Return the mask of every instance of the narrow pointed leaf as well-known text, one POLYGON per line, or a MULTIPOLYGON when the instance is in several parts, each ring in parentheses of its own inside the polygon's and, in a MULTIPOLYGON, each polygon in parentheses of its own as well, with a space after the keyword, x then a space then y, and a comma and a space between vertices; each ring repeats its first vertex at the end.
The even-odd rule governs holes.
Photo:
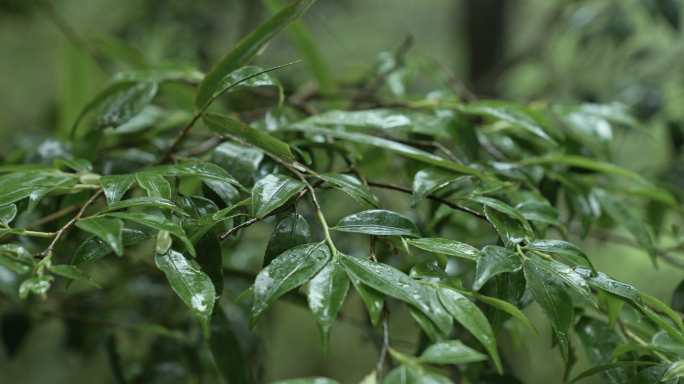
POLYGON ((426 262, 415 265, 410 271, 409 276, 414 279, 429 278, 438 278, 440 279, 445 278, 449 278, 448 274, 444 270, 430 262, 426 262))
POLYGON ((112 213, 107 213, 106 216, 129 220, 160 230, 165 230, 177 237, 186 245, 192 255, 195 256, 196 254, 193 244, 188 238, 182 228, 167 219, 158 216, 137 212, 114 212, 112 213))
POLYGON ((265 70, 263 68, 255 66, 245 66, 235 70, 223 77, 217 86, 216 90, 212 96, 215 97, 225 92, 234 92, 250 88, 265 86, 275 86, 279 89, 280 101, 283 97, 283 90, 282 86, 274 74, 269 71, 283 67, 281 66, 265 70))
POLYGON ((439 343, 432 345, 425 349, 419 358, 419 361, 423 363, 434 364, 459 364, 487 360, 487 356, 470 348, 465 345, 459 340, 450 340, 448 341, 439 343))
POLYGON ((255 383, 248 356, 243 347, 232 324, 224 312, 222 308, 218 307, 215 314, 211 320, 211 337, 208 343, 216 367, 226 383, 233 384, 251 384, 255 383))
POLYGON ((102 176, 99 180, 100 185, 103 187, 107 200, 108 204, 112 204, 120 201, 124 194, 135 181, 135 175, 125 174, 127 175, 118 175, 102 176))
POLYGON ((171 165, 165 165, 152 167, 139 172, 137 173, 149 174, 153 174, 165 176, 192 176, 217 180, 227 182, 236 186, 244 190, 240 183, 236 180, 222 168, 214 164, 205 162, 201 162, 197 163, 191 163, 171 165))
POLYGON ((483 313, 477 307, 477 306, 464 296, 455 291, 446 289, 438 289, 439 298, 446 310, 484 346, 492 358, 499 372, 502 373, 502 366, 497 349, 495 336, 492 329, 483 313))
POLYGON ((112 127, 117 127, 125 123, 142 111, 142 109, 150 103, 157 93, 159 87, 157 82, 140 82, 118 90, 102 100, 96 116, 96 123, 99 128, 112 127))
POLYGON ((101 214, 125 208, 146 206, 157 207, 163 209, 170 209, 175 211, 184 216, 191 216, 179 208, 170 201, 164 198, 152 197, 139 197, 120 201, 109 204, 109 206, 100 210, 97 214, 101 214))
POLYGON ((308 244, 296 247, 287 251, 276 258, 258 274, 255 283, 255 297, 248 327, 253 328, 269 306, 279 297, 285 293, 307 282, 319 272, 331 258, 331 253, 327 245, 319 243, 317 244, 308 244))
POLYGON ((639 373, 631 378, 625 384, 658 384, 662 383, 667 384, 677 384, 677 380, 673 381, 669 381, 663 380, 664 374, 668 369, 670 367, 664 366, 656 366, 642 369, 639 373))
POLYGON ((659 300, 653 297, 643 293, 640 293, 640 296, 645 300, 649 302, 656 308, 660 310, 672 319, 682 332, 684 332, 684 324, 680 315, 665 304, 659 300))
POLYGON ((543 310, 552 326, 559 341, 564 358, 567 362, 569 343, 569 332, 573 325, 574 319, 573 303, 571 298, 568 294, 565 286, 563 282, 550 273, 527 260, 524 261, 523 268, 528 286, 534 297, 537 302, 543 310))
POLYGON ((495 228, 506 247, 513 249, 518 244, 525 239, 528 233, 521 222, 510 216, 488 206, 484 206, 484 211, 487 218, 495 228))
POLYGON ((476 261, 481 257, 481 252, 477 249, 469 245, 452 240, 436 238, 424 238, 420 239, 411 239, 407 240, 409 244, 416 247, 427 251, 460 257, 476 261))
POLYGON ((413 191, 411 206, 411 208, 415 208, 423 199, 435 191, 447 185, 462 176, 443 168, 435 167, 430 167, 417 172, 414 178, 412 187, 413 191))
POLYGON ((412 221, 405 217, 394 212, 385 210, 370 210, 343 217, 333 229, 344 232, 350 232, 371 234, 385 236, 394 236, 392 235, 402 236, 421 237, 420 232, 412 221))
POLYGON ((382 208, 382 204, 379 198, 371 193, 362 182, 353 176, 345 174, 325 173, 318 175, 323 179, 335 187, 345 192, 353 198, 366 210, 378 209, 382 208))
POLYGON ((101 287, 93 281, 95 280, 87 274, 81 270, 73 266, 69 265, 53 265, 48 269, 52 272, 56 274, 67 278, 71 280, 79 280, 84 281, 93 285, 99 288, 101 287))
POLYGON ((218 300, 222 295, 224 287, 223 264, 221 245, 220 241, 216 233, 212 231, 207 231, 195 244, 195 248, 197 252, 196 262, 200 265, 202 271, 208 275, 212 282, 215 288, 215 299, 218 300))
POLYGON ((515 209, 509 205, 500 200, 483 196, 475 196, 469 199, 470 200, 484 205, 487 207, 492 208, 498 211, 513 217, 519 221, 523 226, 528 233, 532 233, 531 227, 528 221, 524 218, 522 214, 515 209))
POLYGON ((553 155, 555 156, 543 157, 530 157, 518 162, 521 165, 535 165, 558 164, 562 164, 608 174, 612 174, 636 180, 646 184, 649 183, 642 176, 634 172, 618 166, 611 163, 603 162, 583 156, 577 155, 553 155))
POLYGON ((596 367, 590 369, 583 372, 565 384, 572 384, 580 380, 593 375, 599 373, 617 368, 624 367, 634 367, 643 366, 660 365, 659 363, 643 361, 622 361, 620 362, 610 363, 596 367))
POLYGON ((136 173, 135 177, 141 187, 147 191, 149 197, 160 198, 170 200, 171 198, 171 188, 167 180, 162 176, 158 174, 150 173, 136 173))
POLYGON ((91 233, 99 237, 107 243, 118 256, 123 255, 123 248, 122 237, 123 223, 120 219, 105 217, 95 217, 77 221, 75 224, 78 228, 91 233))
POLYGON ((587 255, 578 247, 566 241, 549 239, 544 239, 542 240, 536 240, 526 245, 523 249, 537 250, 535 251, 556 253, 574 264, 594 269, 587 255))
POLYGON ((309 306, 318 326, 324 353, 328 352, 329 341, 332 325, 345 298, 349 287, 349 279, 345 270, 337 261, 329 261, 308 284, 307 289, 307 295, 309 306))
POLYGON ((165 255, 155 254, 155 260, 156 264, 166 275, 173 289, 187 306, 191 309, 192 313, 197 317, 205 339, 209 339, 211 334, 210 325, 216 294, 214 286, 210 278, 206 273, 202 272, 200 265, 195 261, 186 259, 183 255, 173 250, 169 250, 165 255))
POLYGON ((494 246, 487 246, 482 249, 482 256, 477 260, 477 264, 475 277, 475 281, 472 288, 477 291, 492 277, 501 273, 518 271, 522 268, 523 264, 519 255, 505 248, 494 246))
POLYGON ((262 218, 270 212, 284 204, 291 197, 307 186, 304 183, 288 177, 279 177, 271 174, 260 180, 254 187, 252 191, 252 212, 255 217, 262 218))
POLYGON ((526 261, 529 262, 551 274, 565 282, 566 284, 574 289, 584 297, 598 310, 598 306, 593 297, 589 286, 583 278, 571 268, 560 263, 532 258, 526 261))
POLYGON ((223 116, 215 114, 206 114, 203 118, 205 125, 215 134, 222 137, 234 138, 243 143, 253 146, 286 162, 291 163, 294 158, 290 150, 289 145, 265 133, 255 129, 239 121, 223 116))
POLYGON ((274 231, 269 239, 264 256, 263 267, 268 265, 278 256, 289 249, 306 244, 311 243, 311 231, 307 222, 301 215, 294 213, 288 216, 279 222, 274 231))
POLYGON ((355 288, 364 302, 372 325, 376 327, 379 323, 386 297, 384 293, 378 291, 364 284, 354 275, 346 269, 345 269, 355 288))

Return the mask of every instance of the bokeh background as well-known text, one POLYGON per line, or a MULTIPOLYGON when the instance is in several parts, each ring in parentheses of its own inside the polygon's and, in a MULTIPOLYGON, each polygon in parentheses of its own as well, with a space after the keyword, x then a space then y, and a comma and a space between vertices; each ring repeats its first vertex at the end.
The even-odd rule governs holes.
MULTIPOLYGON (((523 103, 538 101, 622 102, 631 106, 646 128, 643 132, 616 130, 613 162, 657 180, 667 180, 684 189, 684 162, 681 155, 684 117, 684 42, 679 22, 680 1, 638 0, 319 0, 303 18, 339 81, 351 83, 375 69, 379 55, 410 43, 408 55, 436 60, 474 93, 523 103)), ((63 134, 87 101, 114 72, 132 68, 134 63, 98 61, 69 43, 64 30, 97 38, 101 41, 123 41, 142 53, 149 63, 177 60, 193 63, 204 71, 271 14, 259 0, 56 0, 52 1, 0 0, 0 159, 9 157, 16 148, 35 145, 56 134, 63 134), (61 24, 57 11, 69 26, 61 24)), ((315 323, 306 309, 283 300, 275 304, 259 331, 262 340, 259 348, 263 382, 312 375, 330 376, 344 384, 357 383, 372 370, 377 360, 377 349, 364 335, 364 315, 360 298, 352 292, 343 308, 344 320, 334 324, 330 354, 322 355, 315 323)), ((85 330, 90 324, 52 314, 30 319, 27 335, 10 348, 6 341, 23 329, 21 323, 6 321, 2 328, 5 345, 0 350, 0 383, 113 383, 104 341, 93 342, 90 350, 71 348, 73 331, 85 330)), ((669 304, 673 288, 684 278, 683 272, 664 263, 655 271, 645 253, 629 246, 591 239, 578 244, 591 256, 597 268, 669 304)), ((536 303, 524 311, 541 331, 542 340, 512 321, 498 336, 512 367, 524 383, 561 383, 563 366, 559 350, 550 348, 550 328, 536 303)), ((266 240, 276 223, 272 221, 261 224, 260 230, 247 233, 226 263, 235 269, 259 267, 266 240)), ((409 353, 417 344, 419 330, 404 307, 395 305, 390 329, 394 346, 409 353)), ((298 53, 286 34, 281 34, 254 62, 266 68, 299 59, 298 53)), ((277 73, 289 95, 312 79, 302 66, 291 66, 277 73)), ((326 200, 339 202, 339 211, 331 214, 332 222, 353 211, 342 193, 330 192, 326 200)), ((409 91, 418 94, 430 91, 429 78, 425 74, 417 76, 409 91)), ((406 206, 405 197, 379 192, 388 206, 406 206)), ((154 281, 136 280, 131 289, 156 289, 154 281)), ((4 320, 13 312, 10 300, 0 300, 4 320)), ((573 372, 577 374, 589 366, 579 352, 580 360, 573 372)), ((583 383, 598 383, 598 377, 583 383)))

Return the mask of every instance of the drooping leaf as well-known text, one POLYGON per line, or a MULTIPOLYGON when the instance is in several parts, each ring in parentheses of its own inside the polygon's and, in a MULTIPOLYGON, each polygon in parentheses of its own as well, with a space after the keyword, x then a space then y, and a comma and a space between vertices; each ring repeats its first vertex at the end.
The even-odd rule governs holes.
POLYGON ((400 236, 421 237, 420 233, 414 223, 407 218, 394 212, 385 210, 369 210, 344 217, 338 222, 337 226, 332 229, 344 232, 348 232, 363 233, 384 236, 400 236))
POLYGON ((440 279, 445 278, 449 278, 449 276, 444 270, 430 262, 425 262, 416 265, 412 268, 408 276, 415 279, 426 278, 438 278, 440 279))
POLYGON ((20 246, 12 244, 2 244, 0 247, 0 265, 18 274, 23 275, 33 271, 35 264, 34 256, 24 248, 20 246))
POLYGON ((593 269, 593 267, 587 255, 578 247, 566 241, 550 239, 545 239, 541 240, 536 240, 526 245, 523 249, 536 250, 534 251, 556 253, 571 262, 577 265, 587 267, 593 269))
POLYGON ((469 200, 485 205, 487 207, 492 208, 498 211, 506 214, 513 217, 522 223, 524 228, 527 232, 531 233, 531 229, 530 225, 520 212, 504 202, 500 200, 483 196, 472 196, 469 200))
POLYGON ((216 295, 215 298, 217 300, 222 296, 224 287, 223 262, 221 244, 217 234, 212 231, 207 231, 195 244, 195 248, 197 252, 196 262, 201 266, 201 270, 210 278, 214 286, 216 295))
POLYGON ((222 168, 214 164, 205 162, 201 162, 197 163, 190 163, 170 165, 163 165, 145 169, 137 173, 154 174, 165 176, 193 176, 226 182, 234 185, 244 190, 243 186, 222 168))
POLYGON ((229 73, 221 79, 212 97, 216 97, 225 92, 234 92, 250 88, 265 86, 273 86, 278 87, 280 103, 282 103, 283 97, 283 88, 274 74, 270 72, 274 69, 264 70, 263 68, 255 66, 244 66, 229 73))
POLYGON ((16 205, 12 204, 8 205, 7 205, 0 207, 0 225, 7 226, 8 226, 15 217, 17 213, 17 209, 16 205))
POLYGON ((170 209, 175 211, 184 216, 190 216, 189 214, 182 210, 170 201, 164 198, 152 197, 137 197, 112 203, 100 210, 97 214, 101 214, 125 208, 146 206, 157 207, 163 209, 170 209))
POLYGON ((56 274, 67 278, 71 280, 75 280, 73 279, 84 281, 93 285, 99 288, 100 286, 94 282, 94 280, 87 274, 81 270, 73 266, 69 265, 53 265, 48 269, 52 272, 56 274))
POLYGON ((184 196, 181 198, 177 199, 178 205, 184 209, 188 214, 191 217, 198 220, 202 217, 208 217, 218 212, 219 210, 216 204, 212 201, 206 198, 199 196, 184 196))
POLYGON ((135 181, 135 176, 130 174, 124 175, 115 175, 103 176, 98 180, 103 189, 109 205, 120 201, 124 194, 135 181))
POLYGON ((206 273, 202 272, 200 265, 193 260, 188 260, 181 254, 171 249, 166 255, 155 254, 155 260, 156 264, 166 275, 173 289, 187 306, 191 309, 192 313, 197 317, 205 339, 209 339, 211 335, 210 323, 215 301, 216 293, 214 286, 210 278, 206 273))
POLYGON ((560 227, 567 235, 567 230, 563 222, 563 218, 555 208, 548 204, 537 202, 525 202, 516 206, 515 209, 521 213, 524 218, 528 220, 560 227))
POLYGON ((535 299, 545 313, 554 330, 559 341, 564 358, 567 362, 569 343, 569 334, 574 322, 573 302, 567 292, 564 283, 552 274, 541 268, 528 260, 524 260, 523 267, 528 286, 535 299))
POLYGON ((77 183, 77 179, 73 178, 66 177, 59 181, 57 181, 51 185, 45 186, 41 186, 33 189, 29 195, 29 199, 28 212, 31 213, 42 199, 44 197, 61 187, 69 187, 73 186, 77 183))
POLYGON ((590 284, 616 295, 640 304, 642 303, 641 297, 636 289, 630 285, 614 279, 602 272, 598 271, 593 275, 591 270, 583 268, 575 268, 575 272, 579 274, 590 284))
POLYGON ((340 261, 349 274, 353 276, 362 283, 380 292, 398 299, 417 308, 432 320, 437 322, 430 308, 429 296, 421 284, 413 280, 402 272, 388 265, 381 263, 376 263, 369 260, 340 254, 340 261))
POLYGON ((560 263, 533 258, 526 261, 533 264, 538 268, 542 269, 561 280, 581 294, 585 298, 598 310, 598 306, 593 297, 589 286, 583 278, 571 268, 560 263))
POLYGON ((603 162, 583 156, 577 155, 552 155, 554 156, 542 157, 529 157, 518 162, 521 165, 541 165, 562 164, 608 174, 612 174, 628 178, 648 184, 648 182, 640 175, 634 172, 618 166, 611 163, 603 162))
POLYGON ((135 177, 141 187, 147 191, 149 197, 158 198, 169 200, 171 199, 171 188, 167 180, 162 176, 158 174, 150 173, 136 173, 135 177))
POLYGON ((362 182, 353 176, 345 174, 323 173, 318 175, 333 186, 345 192, 357 201, 365 210, 380 209, 382 208, 382 204, 379 198, 370 192, 362 182))
POLYGON ((659 300, 653 297, 643 293, 640 293, 640 296, 646 301, 651 303, 651 305, 665 314, 672 319, 682 332, 684 332, 684 324, 680 315, 665 304, 659 300))
POLYGON ((122 239, 123 221, 117 218, 101 217, 95 217, 77 221, 75 224, 78 228, 91 233, 99 237, 109 245, 115 253, 119 256, 123 255, 123 246, 122 239))
POLYGON ((67 168, 83 174, 92 172, 92 164, 88 160, 84 159, 74 159, 58 158, 53 161, 54 168, 62 169, 67 168))
POLYGON ((639 244, 643 246, 650 256, 654 264, 656 263, 656 257, 651 238, 643 222, 631 209, 627 204, 618 200, 611 194, 604 190, 594 188, 593 193, 599 201, 603 209, 612 217, 615 222, 619 223, 629 231, 635 237, 639 244))
POLYGON ((678 361, 671 365, 663 375, 661 382, 665 382, 667 381, 674 380, 674 384, 678 381, 678 379, 684 376, 684 362, 678 361))
POLYGON ((481 172, 467 166, 458 164, 435 155, 399 142, 360 133, 337 130, 325 128, 304 124, 293 124, 283 128, 283 130, 290 131, 295 131, 313 134, 327 135, 345 140, 362 144, 366 144, 385 149, 425 163, 448 169, 468 175, 472 175, 478 177, 485 177, 481 172))
POLYGON ((412 368, 403 364, 390 371, 384 379, 382 384, 417 384, 422 383, 417 372, 412 368))
POLYGON ((472 288, 477 291, 492 277, 498 274, 508 272, 514 272, 520 270, 523 265, 522 261, 519 255, 505 248, 494 246, 487 246, 482 249, 481 257, 477 259, 477 264, 475 277, 475 281, 472 288))
POLYGON ((193 244, 188 238, 182 228, 167 219, 158 216, 137 212, 113 212, 105 214, 108 216, 137 222, 155 229, 163 230, 167 231, 180 239, 187 247, 192 255, 195 256, 196 254, 193 244))
POLYGON ((19 295, 20 299, 25 300, 30 292, 32 292, 40 296, 43 300, 47 300, 47 291, 50 289, 52 281, 54 281, 54 276, 46 275, 42 275, 44 276, 35 277, 25 280, 20 284, 19 289, 19 295))
POLYGON ((670 350, 652 344, 648 344, 644 345, 631 343, 626 343, 620 345, 614 349, 611 355, 611 361, 615 360, 627 353, 634 351, 659 352, 665 355, 671 356, 673 358, 677 358, 677 355, 670 350))
POLYGON ((475 304, 459 293, 453 290, 440 288, 438 291, 439 298, 445 309, 485 347, 492 358, 499 372, 502 373, 502 366, 497 349, 495 336, 492 329, 483 313, 479 310, 475 304))
POLYGON ((309 306, 318 326, 324 353, 328 352, 329 341, 332 325, 345 298, 349 287, 349 279, 345 270, 338 262, 333 260, 327 263, 308 284, 307 289, 307 295, 309 306))
POLYGON ((255 297, 249 324, 250 329, 254 327, 269 306, 279 297, 285 293, 307 282, 319 272, 331 258, 331 253, 327 245, 320 243, 316 244, 307 244, 290 249, 277 257, 257 275, 255 286, 255 297))
POLYGON ((235 177, 238 181, 244 185, 252 185, 253 175, 258 169, 264 157, 264 153, 258 149, 245 145, 240 145, 234 142, 224 142, 215 148, 212 154, 211 162, 218 165, 235 177))
POLYGON ((285 176, 279 177, 271 174, 258 181, 252 191, 252 211, 254 216, 261 218, 282 205, 291 197, 307 186, 304 183, 285 176))
POLYGON ((668 382, 662 380, 664 374, 668 368, 667 366, 655 366, 642 369, 638 374, 629 379, 625 384, 658 384, 662 382, 666 384, 676 384, 676 381, 668 382))
POLYGON ((291 163, 294 158, 290 150, 289 145, 265 133, 255 129, 241 122, 216 114, 207 114, 202 118, 206 126, 214 133, 219 136, 233 138, 257 148, 282 160, 291 163))
POLYGON ((415 208, 422 200, 433 192, 447 185, 461 176, 443 168, 435 167, 431 167, 418 171, 414 177, 412 189, 413 189, 411 208, 415 208))
POLYGON ((315 0, 299 0, 292 3, 271 17, 241 41, 227 54, 220 60, 215 65, 205 76, 198 87, 194 103, 196 112, 202 109, 212 97, 223 77, 248 63, 267 45, 270 40, 307 10, 315 0))
POLYGON ((376 327, 379 323, 385 301, 385 294, 362 283, 360 279, 353 275, 349 270, 345 269, 355 288, 364 302, 372 325, 376 327))
POLYGON ((451 340, 439 343, 432 345, 425 349, 419 358, 420 362, 432 364, 460 364, 486 360, 486 356, 466 346, 459 340, 451 340))
POLYGON ((409 244, 421 249, 432 252, 440 253, 448 255, 460 257, 476 261, 481 257, 481 252, 470 245, 447 239, 433 238, 423 238, 421 239, 412 239, 406 240, 409 244))
MULTIPOLYGON (((524 271, 521 270, 516 272, 511 272, 499 274, 495 276, 497 298, 503 302, 505 302, 516 308, 519 304, 525 292, 527 284, 524 275, 524 271)), ((492 327, 495 333, 497 333, 509 317, 509 312, 497 308, 495 311, 491 321, 492 327)))
POLYGON ((484 211, 487 218, 495 228, 506 247, 513 249, 518 244, 525 239, 528 233, 521 222, 510 216, 488 206, 484 206, 484 211))
POLYGON ((249 358, 242 345, 231 322, 225 314, 222 308, 218 307, 215 314, 211 320, 211 337, 208 343, 214 361, 219 372, 226 383, 233 384, 253 384, 255 381, 250 365, 249 358))
POLYGON ((284 252, 295 247, 306 244, 311 243, 311 231, 307 222, 300 214, 292 213, 279 222, 274 231, 269 239, 264 256, 263 267, 268 265, 278 256, 284 252))

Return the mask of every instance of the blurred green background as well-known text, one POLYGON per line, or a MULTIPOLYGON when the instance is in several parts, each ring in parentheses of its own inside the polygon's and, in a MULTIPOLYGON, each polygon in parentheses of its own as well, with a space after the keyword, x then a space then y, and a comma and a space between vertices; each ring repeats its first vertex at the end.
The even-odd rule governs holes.
MULTIPOLYGON (((543 0, 318 0, 303 19, 341 84, 356 82, 374 70, 380 53, 394 50, 411 40, 409 55, 438 61, 473 93, 524 103, 568 101, 605 102, 620 101, 631 106, 645 125, 645 131, 616 131, 614 162, 656 180, 667 180, 684 188, 684 163, 679 149, 683 143, 684 103, 684 45, 679 24, 680 2, 651 0, 587 1, 543 0)), ((71 27, 59 26, 47 1, 1 0, 0 11, 0 159, 8 157, 16 147, 35 144, 68 128, 82 107, 112 73, 134 65, 99 61, 71 45, 63 32, 65 28, 109 42, 124 41, 139 51, 151 64, 175 59, 192 63, 205 71, 270 14, 259 0, 56 0, 52 3, 71 27)), ((378 351, 363 333, 364 312, 357 293, 351 293, 342 310, 345 320, 334 325, 330 353, 323 357, 313 319, 305 308, 280 300, 264 319, 269 326, 258 327, 262 340, 259 358, 264 381, 315 375, 331 377, 345 384, 356 384, 375 367, 378 351)), ((101 347, 78 351, 68 348, 68 328, 89 326, 54 316, 46 316, 35 322, 12 356, 6 350, 0 351, 0 383, 113 383, 106 351, 101 347)), ((667 303, 684 274, 664 263, 656 271, 643 251, 594 239, 580 243, 576 235, 572 238, 591 256, 597 268, 667 303)), ((512 320, 498 336, 511 365, 525 383, 562 383, 563 364, 559 351, 550 349, 551 330, 536 303, 524 310, 543 335, 541 340, 512 320)), ((227 263, 236 268, 258 270, 267 238, 276 222, 261 223, 258 231, 247 232, 227 263)), ((419 329, 404 306, 391 301, 392 319, 390 331, 393 345, 410 353, 417 345, 419 329)), ((266 68, 299 59, 299 54, 286 34, 279 35, 254 62, 266 68)), ((277 73, 289 95, 312 80, 303 65, 283 69, 277 73)), ((325 199, 342 207, 328 221, 353 213, 352 201, 340 192, 330 192, 325 199)), ((431 89, 427 75, 419 75, 409 92, 423 95, 431 89)), ((388 207, 406 207, 407 197, 379 192, 388 207)), ((575 375, 589 366, 579 350, 580 361, 573 371, 575 375)), ((600 383, 598 377, 582 383, 600 383)))

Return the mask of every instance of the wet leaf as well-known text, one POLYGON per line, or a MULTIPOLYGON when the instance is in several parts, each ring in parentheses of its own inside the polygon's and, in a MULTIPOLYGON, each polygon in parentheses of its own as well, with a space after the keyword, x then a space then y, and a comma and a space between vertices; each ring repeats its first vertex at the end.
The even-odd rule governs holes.
POLYGON ((428 347, 419 357, 419 361, 423 363, 434 364, 457 364, 468 363, 476 361, 482 361, 488 359, 485 355, 470 348, 465 345, 459 340, 449 340, 449 341, 437 343, 428 347))
POLYGON ((54 276, 44 275, 43 276, 30 278, 23 281, 19 287, 19 295, 20 299, 25 300, 28 296, 30 292, 32 292, 40 296, 43 300, 47 300, 47 291, 50 289, 52 281, 54 281, 54 276))
POLYGON ((349 278, 345 270, 338 262, 333 260, 327 263, 307 285, 307 295, 309 306, 318 326, 323 347, 323 351, 327 354, 331 329, 338 312, 346 296, 349 286, 349 278))
POLYGON ((98 215, 125 208, 135 207, 150 206, 157 207, 163 209, 168 209, 173 210, 184 216, 190 216, 189 214, 179 208, 170 201, 164 198, 152 197, 139 197, 120 201, 109 204, 109 206, 102 209, 97 213, 98 215))
POLYGON ((536 250, 534 251, 556 253, 569 261, 577 265, 594 269, 587 255, 578 247, 566 241, 549 239, 544 239, 542 240, 536 240, 526 245, 523 249, 536 250))
POLYGON ((345 269, 355 288, 364 302, 372 325, 376 327, 379 323, 385 301, 385 294, 374 289, 362 283, 360 279, 345 269))
POLYGON ((93 285, 99 288, 101 287, 93 281, 95 280, 87 274, 81 270, 73 266, 69 265, 53 265, 48 269, 52 272, 56 274, 67 278, 71 281, 72 280, 79 280, 84 281, 93 285))
POLYGON ((253 216, 262 218, 275 209, 286 203, 288 199, 302 190, 306 186, 303 182, 295 180, 291 178, 283 176, 279 177, 271 174, 258 181, 252 191, 252 208, 253 216))
POLYGON ((599 373, 617 368, 625 367, 646 366, 655 365, 659 365, 659 363, 643 361, 622 361, 620 362, 610 363, 592 368, 583 372, 565 384, 572 384, 582 379, 593 375, 599 373))
POLYGON ((526 262, 532 263, 537 267, 542 269, 558 278, 577 291, 585 298, 598 310, 598 306, 593 297, 589 286, 583 278, 582 276, 577 273, 571 268, 557 262, 542 260, 534 258, 530 258, 526 262))
POLYGON ((414 177, 412 189, 413 189, 411 208, 415 208, 422 200, 435 191, 464 176, 461 176, 443 168, 435 167, 431 167, 418 171, 414 177))
POLYGON ((332 229, 344 232, 350 232, 371 234, 383 236, 391 236, 395 235, 400 236, 421 237, 420 233, 414 223, 407 218, 394 212, 385 210, 369 210, 344 217, 338 222, 337 226, 332 229))
POLYGON ((240 341, 233 326, 225 314, 222 308, 217 307, 216 313, 211 320, 211 337, 208 343, 216 367, 226 383, 235 384, 254 384, 255 380, 250 366, 249 357, 242 346, 240 341))
POLYGON ((447 239, 433 238, 423 238, 421 239, 411 239, 407 240, 409 244, 416 247, 427 251, 465 258, 476 261, 481 257, 481 252, 470 245, 447 239))
POLYGON ((18 274, 23 275, 33 271, 35 264, 34 256, 24 248, 20 246, 12 244, 2 244, 0 247, 0 265, 18 274))
POLYGON ((206 114, 203 118, 204 122, 213 133, 219 136, 233 138, 239 141, 257 148, 286 162, 291 163, 294 158, 290 150, 289 145, 265 133, 255 129, 243 123, 221 115, 213 114, 206 114))
POLYGON ((444 270, 430 262, 425 262, 416 265, 412 268, 408 276, 415 279, 428 278, 438 278, 440 279, 445 278, 449 278, 448 274, 444 270))
POLYGON ((150 173, 136 173, 135 177, 141 187, 147 191, 149 197, 158 198, 169 200, 171 199, 171 188, 167 180, 162 176, 158 174, 150 173))
POLYGON ((212 231, 207 231, 195 244, 195 248, 197 252, 196 262, 201 266, 201 270, 210 278, 214 286, 216 295, 215 298, 217 300, 222 296, 224 287, 223 264, 221 245, 220 241, 216 233, 212 231))
POLYGON ((366 210, 378 209, 382 208, 382 204, 379 198, 370 192, 362 182, 353 176, 345 174, 323 173, 318 175, 333 186, 345 192, 353 198, 366 210))
POLYGON ((135 175, 126 174, 128 175, 117 175, 103 176, 98 180, 103 189, 107 199, 108 204, 112 204, 120 201, 123 196, 130 186, 135 182, 135 175))
POLYGON ((117 127, 123 124, 139 113, 144 107, 150 103, 157 93, 159 85, 155 82, 140 82, 131 85, 122 87, 105 98, 101 101, 96 117, 96 123, 99 128, 112 127, 117 127))
POLYGON ((190 163, 171 165, 165 165, 157 166, 143 170, 137 173, 154 174, 171 177, 172 176, 192 176, 226 182, 234 185, 241 189, 245 190, 243 186, 223 169, 217 165, 205 162, 201 162, 197 163, 190 163))
POLYGON ((501 239, 506 246, 507 247, 512 249, 517 245, 524 240, 527 235, 527 232, 521 222, 506 214, 500 212, 495 209, 485 206, 484 211, 487 218, 492 224, 498 232, 501 239))
POLYGON ((477 261, 477 265, 473 289, 477 291, 492 277, 501 273, 518 271, 522 268, 523 263, 519 255, 505 248, 494 246, 487 246, 482 249, 482 255, 477 261))
POLYGON ((12 204, 8 205, 7 205, 0 207, 0 225, 6 226, 10 226, 9 225, 15 217, 17 213, 17 209, 16 205, 12 204))
POLYGON ((264 256, 263 267, 268 265, 278 256, 284 252, 294 247, 306 244, 311 243, 311 231, 307 222, 300 214, 292 213, 278 223, 268 242, 264 256))
POLYGON ((123 223, 120 219, 107 217, 94 217, 78 221, 75 224, 78 228, 91 233, 99 237, 107 243, 118 256, 123 256, 122 232, 123 228, 123 223))
POLYGON ((158 216, 137 212, 114 212, 105 214, 108 216, 137 222, 155 229, 165 230, 177 237, 186 245, 192 255, 195 256, 196 254, 194 247, 191 241, 190 241, 181 227, 166 219, 158 216))

